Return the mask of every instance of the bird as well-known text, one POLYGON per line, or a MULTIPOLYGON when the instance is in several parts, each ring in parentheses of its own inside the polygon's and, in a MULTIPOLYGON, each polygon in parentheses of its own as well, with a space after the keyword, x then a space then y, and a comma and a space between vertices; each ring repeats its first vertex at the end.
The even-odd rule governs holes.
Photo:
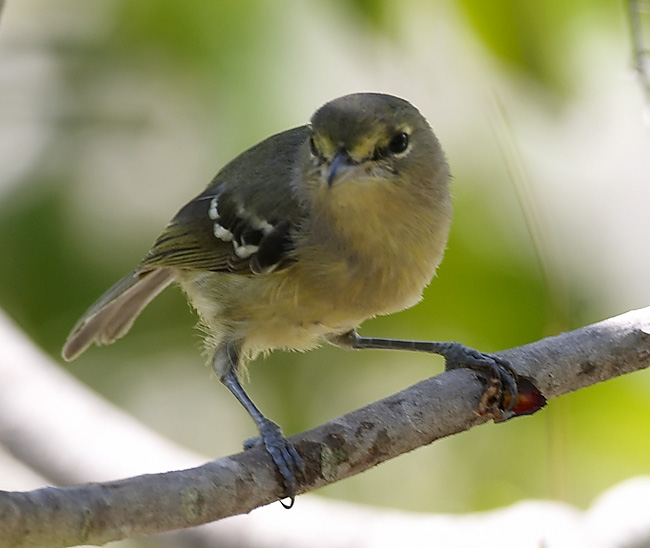
POLYGON ((85 313, 72 330, 61 352, 65 360, 74 360, 92 344, 108 345, 124 335, 147 304, 171 283, 178 284, 196 310, 215 374, 253 418, 259 432, 258 443, 264 446, 281 475, 289 508, 294 502, 305 467, 301 457, 277 424, 266 417, 249 397, 240 380, 250 360, 276 349, 307 351, 325 342, 346 349, 386 349, 420 351, 443 355, 447 369, 465 367, 485 371, 497 379, 511 396, 503 411, 510 414, 517 394, 516 375, 505 361, 454 342, 415 341, 361 337, 356 330, 364 320, 409 308, 420 301, 445 252, 452 215, 449 168, 439 141, 424 116, 407 100, 383 93, 356 93, 333 99, 316 110, 308 124, 278 133, 249 148, 223 167, 205 189, 177 212, 136 268, 107 291, 85 313))

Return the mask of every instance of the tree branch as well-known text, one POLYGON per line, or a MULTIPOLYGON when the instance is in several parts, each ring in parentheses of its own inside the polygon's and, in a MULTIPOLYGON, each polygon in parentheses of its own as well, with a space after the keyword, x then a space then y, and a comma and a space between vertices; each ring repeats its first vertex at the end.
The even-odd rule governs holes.
MULTIPOLYGON (((138 476, 125 480, 91 484, 76 487, 46 488, 24 493, 0 491, 0 546, 69 546, 77 544, 100 544, 117 539, 188 527, 243 513, 276 500, 282 493, 278 474, 263 450, 256 448, 188 470, 138 476)), ((486 420, 475 412, 485 389, 479 378, 469 370, 455 370, 430 378, 396 394, 291 438, 306 464, 306 477, 300 492, 305 492, 361 472, 379 463, 443 437, 465 430, 486 420)), ((567 333, 498 354, 509 360, 518 372, 531 378, 542 392, 549 399, 650 365, 650 308, 632 312, 567 333)))

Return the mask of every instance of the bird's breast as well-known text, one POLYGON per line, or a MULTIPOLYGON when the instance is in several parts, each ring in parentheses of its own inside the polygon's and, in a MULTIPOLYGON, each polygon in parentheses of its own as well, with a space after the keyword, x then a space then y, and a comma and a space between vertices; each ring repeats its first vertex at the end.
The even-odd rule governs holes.
POLYGON ((410 307, 420 300, 424 288, 432 278, 444 252, 451 214, 450 204, 421 200, 408 203, 385 200, 337 202, 335 210, 324 208, 314 216, 297 241, 292 263, 285 268, 271 273, 251 276, 216 273, 200 275, 184 285, 210 332, 243 341, 246 352, 251 355, 274 348, 307 349, 316 345, 325 335, 352 330, 369 317, 388 314, 410 307), (218 308, 211 308, 214 302, 220 303, 218 308))

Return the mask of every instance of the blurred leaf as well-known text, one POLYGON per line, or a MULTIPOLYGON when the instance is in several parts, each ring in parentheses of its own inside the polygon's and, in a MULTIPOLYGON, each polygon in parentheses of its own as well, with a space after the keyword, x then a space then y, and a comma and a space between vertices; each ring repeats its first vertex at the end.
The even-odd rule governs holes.
POLYGON ((598 12, 594 4, 600 4, 599 8, 613 16, 618 16, 618 4, 601 0, 597 2, 585 0, 549 0, 542 2, 534 0, 461 0, 457 3, 462 8, 478 39, 499 59, 507 65, 521 72, 550 91, 563 96, 572 91, 573 76, 565 72, 564 60, 573 55, 572 48, 576 47, 575 35, 577 21, 590 17, 598 12))

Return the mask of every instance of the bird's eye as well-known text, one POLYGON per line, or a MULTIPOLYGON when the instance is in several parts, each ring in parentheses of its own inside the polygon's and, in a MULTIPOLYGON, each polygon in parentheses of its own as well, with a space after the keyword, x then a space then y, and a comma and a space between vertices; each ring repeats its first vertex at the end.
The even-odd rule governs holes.
POLYGON ((393 154, 399 154, 404 152, 408 148, 409 142, 409 134, 402 132, 395 135, 391 140, 388 145, 388 150, 393 154))
POLYGON ((313 156, 319 158, 320 154, 315 144, 313 136, 310 136, 309 141, 309 143, 310 151, 313 156))

